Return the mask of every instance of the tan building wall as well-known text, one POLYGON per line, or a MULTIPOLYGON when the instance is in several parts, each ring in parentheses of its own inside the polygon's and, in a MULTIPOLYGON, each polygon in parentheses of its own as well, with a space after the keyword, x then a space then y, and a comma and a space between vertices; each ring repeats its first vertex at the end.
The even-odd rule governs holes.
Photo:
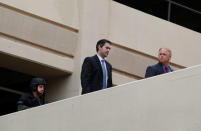
POLYGON ((58 24, 65 25, 67 25, 73 28, 78 29, 79 29, 79 9, 78 11, 79 6, 78 1, 80 0, 47 0, 43 1, 37 0, 31 1, 33 0, 18 0, 20 1, 12 0, 0 0, 1 3, 21 11, 22 12, 28 12, 26 13, 33 15, 31 16, 36 16, 50 21, 55 22, 58 24))
POLYGON ((167 47, 171 49, 173 55, 172 62, 179 65, 187 67, 199 64, 201 63, 201 60, 195 59, 193 58, 200 58, 201 54, 199 52, 198 54, 201 41, 201 37, 200 33, 191 30, 161 19, 142 12, 128 7, 123 5, 116 2, 112 2, 111 5, 110 32, 109 39, 115 43, 123 46, 140 52, 146 54, 156 57, 159 47, 167 47))
POLYGON ((37 76, 44 76, 48 81, 47 100, 53 101, 79 95, 81 90, 80 79, 80 73, 83 60, 86 56, 91 56, 96 53, 95 48, 96 43, 99 39, 106 38, 110 40, 114 43, 108 60, 113 66, 113 81, 115 85, 118 85, 144 78, 144 74, 147 66, 157 62, 157 52, 160 47, 169 47, 173 52, 172 62, 171 64, 175 70, 187 67, 201 63, 201 61, 193 58, 199 58, 201 54, 198 50, 200 46, 201 38, 201 34, 174 24, 146 14, 115 2, 111 0, 62 0, 32 1, 23 0, 19 1, 9 0, 0 0, 0 29, 1 36, 0 39, 1 56, 9 58, 7 63, 12 63, 13 60, 17 60, 14 65, 1 63, 4 67, 37 76), (22 68, 16 68, 18 64, 22 68), (36 73, 37 71, 41 73, 36 73))

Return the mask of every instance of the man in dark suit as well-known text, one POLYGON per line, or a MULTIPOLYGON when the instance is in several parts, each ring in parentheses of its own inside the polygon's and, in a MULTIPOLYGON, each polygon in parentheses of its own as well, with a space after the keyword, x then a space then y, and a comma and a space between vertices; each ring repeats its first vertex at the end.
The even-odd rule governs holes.
POLYGON ((171 58, 171 50, 167 48, 160 48, 159 51, 158 58, 159 62, 157 64, 150 66, 147 67, 145 77, 146 78, 158 75, 165 73, 171 72, 173 71, 169 65, 169 62, 171 58))
POLYGON ((83 63, 82 67, 81 76, 82 94, 84 94, 99 90, 106 88, 108 88, 112 86, 112 68, 111 64, 106 61, 105 59, 108 55, 110 51, 111 47, 111 42, 105 39, 104 39, 97 41, 96 48, 97 54, 91 57, 86 57, 83 63))

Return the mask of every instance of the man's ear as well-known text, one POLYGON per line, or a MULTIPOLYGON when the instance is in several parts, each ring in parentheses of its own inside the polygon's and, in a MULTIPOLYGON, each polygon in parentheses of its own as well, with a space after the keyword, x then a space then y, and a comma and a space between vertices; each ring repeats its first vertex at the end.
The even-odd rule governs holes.
POLYGON ((98 51, 101 47, 100 44, 99 46, 98 44, 98 51))
POLYGON ((169 62, 171 59, 171 55, 169 58, 169 62))

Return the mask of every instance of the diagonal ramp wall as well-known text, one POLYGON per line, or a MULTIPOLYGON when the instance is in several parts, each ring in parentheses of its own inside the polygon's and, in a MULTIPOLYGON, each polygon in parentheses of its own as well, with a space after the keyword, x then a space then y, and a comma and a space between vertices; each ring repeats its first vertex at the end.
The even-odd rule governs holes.
POLYGON ((154 77, 129 83, 127 84, 96 92, 52 103, 39 107, 3 116, 0 117, 0 131, 15 131, 13 130, 22 131, 76 131, 200 131, 201 129, 201 75, 201 65, 197 66, 154 77))

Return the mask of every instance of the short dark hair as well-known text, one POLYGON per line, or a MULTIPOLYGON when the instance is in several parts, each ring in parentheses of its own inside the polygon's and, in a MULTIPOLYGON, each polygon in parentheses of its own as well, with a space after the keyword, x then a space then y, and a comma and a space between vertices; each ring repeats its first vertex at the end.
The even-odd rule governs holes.
POLYGON ((98 53, 98 48, 99 46, 102 47, 106 44, 104 43, 109 43, 111 45, 112 44, 109 40, 105 39, 102 39, 98 41, 96 45, 96 50, 98 53))

